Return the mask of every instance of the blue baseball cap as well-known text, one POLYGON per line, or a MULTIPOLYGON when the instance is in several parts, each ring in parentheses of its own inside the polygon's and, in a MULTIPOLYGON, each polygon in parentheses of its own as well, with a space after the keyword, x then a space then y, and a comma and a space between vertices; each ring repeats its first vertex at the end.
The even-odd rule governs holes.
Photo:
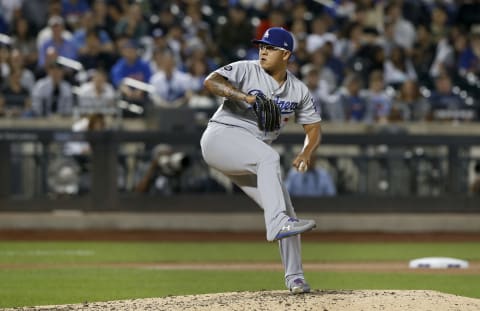
POLYGON ((279 47, 292 52, 294 43, 293 37, 291 33, 281 27, 272 27, 267 29, 264 34, 261 40, 253 40, 252 42, 256 44, 264 44, 279 47))

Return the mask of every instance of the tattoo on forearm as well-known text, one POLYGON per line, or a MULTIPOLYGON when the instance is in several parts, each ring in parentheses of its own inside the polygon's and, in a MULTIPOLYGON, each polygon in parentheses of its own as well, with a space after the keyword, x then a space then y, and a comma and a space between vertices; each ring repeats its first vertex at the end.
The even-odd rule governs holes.
POLYGON ((217 74, 212 74, 208 79, 208 90, 214 94, 220 96, 224 97, 238 101, 245 101, 247 95, 237 89, 223 77, 217 74))

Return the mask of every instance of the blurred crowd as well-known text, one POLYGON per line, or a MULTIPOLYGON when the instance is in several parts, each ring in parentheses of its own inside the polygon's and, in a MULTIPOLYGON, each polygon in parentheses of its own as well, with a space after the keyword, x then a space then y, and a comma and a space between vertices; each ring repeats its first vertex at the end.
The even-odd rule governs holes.
POLYGON ((143 118, 150 106, 175 108, 184 105, 193 109, 216 108, 219 102, 203 89, 203 80, 210 71, 232 61, 257 58, 258 52, 250 40, 261 37, 266 28, 280 25, 294 33, 295 49, 288 69, 307 84, 321 109, 323 119, 338 122, 384 123, 407 121, 455 120, 467 122, 479 120, 480 70, 480 1, 426 0, 255 0, 161 0, 0 0, 0 117, 35 118, 53 115, 71 116, 75 110, 84 108, 106 113, 109 108, 121 109, 123 117, 143 118))

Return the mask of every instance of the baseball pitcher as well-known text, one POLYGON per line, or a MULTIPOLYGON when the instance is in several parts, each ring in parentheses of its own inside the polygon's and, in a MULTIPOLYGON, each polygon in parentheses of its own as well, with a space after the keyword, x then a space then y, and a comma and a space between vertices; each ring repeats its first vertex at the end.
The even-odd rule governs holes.
POLYGON ((286 69, 293 50, 293 38, 290 32, 277 26, 266 30, 261 40, 253 40, 259 49, 259 59, 254 61, 240 61, 229 64, 211 73, 205 80, 205 87, 214 94, 225 98, 223 103, 212 117, 201 139, 202 154, 208 165, 224 173, 264 210, 267 241, 278 240, 283 264, 285 268, 285 283, 292 293, 305 293, 311 290, 305 279, 301 261, 300 233, 313 229, 316 225, 313 220, 297 219, 288 193, 283 183, 279 154, 271 147, 271 143, 277 138, 281 130, 290 118, 303 126, 306 135, 303 148, 293 161, 293 166, 303 172, 309 166, 311 157, 320 142, 321 137, 320 114, 306 86, 286 69))

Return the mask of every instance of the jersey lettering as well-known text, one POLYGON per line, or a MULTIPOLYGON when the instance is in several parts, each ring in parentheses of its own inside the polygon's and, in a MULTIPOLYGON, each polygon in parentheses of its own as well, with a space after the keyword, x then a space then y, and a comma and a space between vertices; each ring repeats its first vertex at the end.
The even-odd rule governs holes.
POLYGON ((275 102, 280 108, 283 114, 284 113, 289 113, 294 112, 298 105, 298 103, 296 102, 284 100, 281 100, 277 95, 274 100, 275 102))
MULTIPOLYGON (((296 102, 291 101, 283 100, 278 96, 277 96, 272 100, 274 101, 276 105, 278 105, 283 115, 284 114, 288 114, 294 112, 298 105, 298 103, 296 102)), ((249 96, 250 95, 258 95, 260 94, 265 95, 262 91, 257 89, 255 89, 248 91, 249 96)))

